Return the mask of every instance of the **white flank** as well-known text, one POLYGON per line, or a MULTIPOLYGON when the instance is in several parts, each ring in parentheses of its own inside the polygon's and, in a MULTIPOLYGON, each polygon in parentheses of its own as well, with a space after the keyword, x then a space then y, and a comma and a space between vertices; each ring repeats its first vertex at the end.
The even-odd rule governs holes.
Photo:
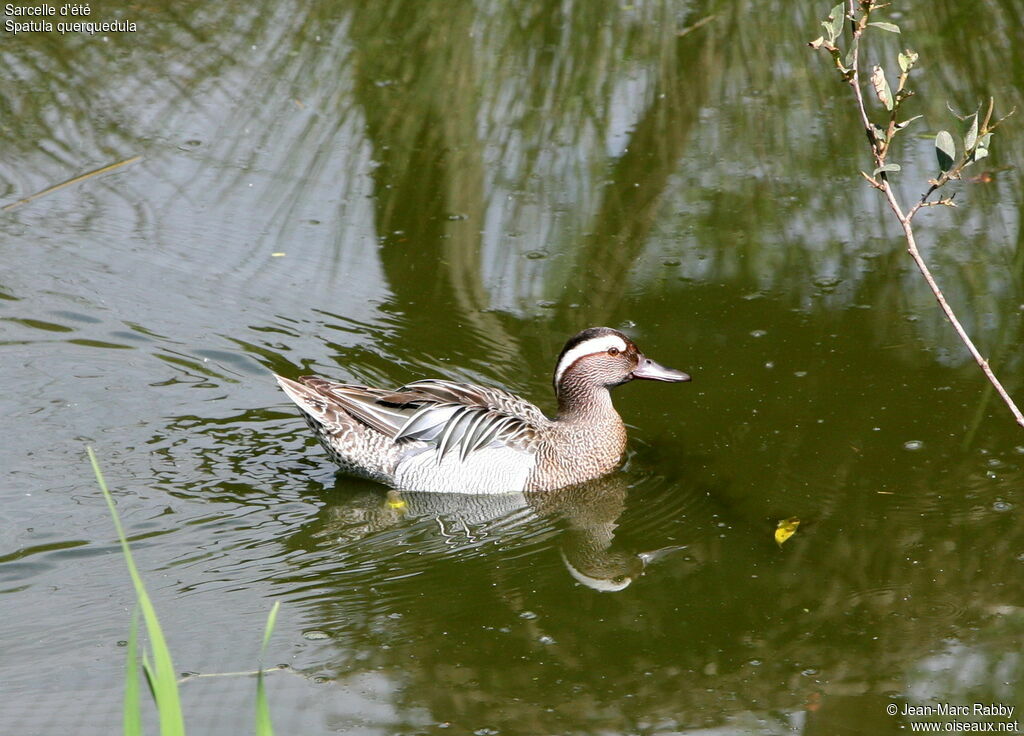
POLYGON ((470 454, 465 461, 461 461, 457 452, 449 452, 439 463, 434 449, 428 449, 399 462, 395 471, 393 483, 397 488, 413 491, 428 491, 446 493, 492 494, 497 493, 521 493, 536 463, 536 457, 508 447, 496 448, 484 448, 470 454))
POLYGON ((565 370, 581 357, 592 354, 602 353, 614 347, 622 351, 627 350, 627 344, 622 338, 616 335, 604 335, 586 340, 566 352, 560 361, 556 369, 554 382, 556 386, 559 384, 565 370))

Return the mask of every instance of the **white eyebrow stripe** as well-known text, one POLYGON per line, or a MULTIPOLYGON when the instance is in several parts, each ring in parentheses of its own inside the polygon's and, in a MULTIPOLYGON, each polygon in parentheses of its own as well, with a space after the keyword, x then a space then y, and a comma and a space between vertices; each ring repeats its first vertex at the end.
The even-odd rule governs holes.
POLYGON ((604 335, 586 340, 566 352, 560 361, 556 369, 554 382, 556 386, 560 383, 564 372, 577 360, 584 356, 604 352, 613 347, 617 348, 621 351, 626 351, 628 346, 622 338, 616 335, 604 335))

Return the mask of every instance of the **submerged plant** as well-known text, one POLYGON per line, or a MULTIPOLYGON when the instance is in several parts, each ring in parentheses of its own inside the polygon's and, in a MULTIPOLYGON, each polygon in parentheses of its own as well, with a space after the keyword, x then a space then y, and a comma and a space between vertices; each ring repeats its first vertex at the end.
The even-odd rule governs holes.
POLYGON ((901 119, 901 104, 914 94, 907 86, 919 55, 910 49, 900 52, 897 59, 899 72, 888 71, 880 64, 873 65, 866 85, 860 71, 862 44, 866 33, 875 31, 901 34, 900 27, 890 22, 873 20, 875 12, 890 4, 869 0, 846 0, 835 6, 822 24, 825 34, 810 42, 810 47, 828 52, 837 71, 852 89, 857 110, 871 150, 874 165, 872 173, 860 172, 870 185, 881 193, 902 227, 908 251, 949 321, 972 356, 1013 414, 1018 424, 1024 428, 1024 416, 970 338, 940 289, 919 250, 912 226, 912 220, 923 208, 938 206, 954 207, 953 196, 933 198, 934 194, 951 180, 960 179, 964 170, 987 156, 994 131, 1012 112, 998 119, 993 119, 994 101, 990 99, 984 113, 981 107, 972 114, 957 117, 966 124, 958 154, 953 134, 941 129, 935 137, 935 149, 939 171, 919 200, 908 208, 898 200, 889 178, 901 171, 901 166, 889 159, 894 139, 922 115, 901 119), (871 119, 865 104, 865 90, 874 94, 885 110, 879 125, 871 119), (895 91, 889 83, 890 78, 896 78, 895 91))
MULTIPOLYGON (((178 688, 178 681, 169 650, 156 613, 135 563, 112 497, 106 483, 94 452, 90 446, 87 451, 94 472, 111 514, 136 594, 137 606, 133 614, 127 647, 126 676, 124 696, 123 733, 127 736, 138 736, 142 734, 138 665, 138 615, 141 610, 152 650, 152 663, 145 650, 142 655, 142 667, 159 715, 161 736, 184 736, 185 728, 178 688)), ((257 674, 256 715, 256 736, 272 736, 273 731, 268 708, 261 667, 257 674)), ((268 617, 261 648, 261 661, 273 630, 280 602, 275 602, 268 617)))

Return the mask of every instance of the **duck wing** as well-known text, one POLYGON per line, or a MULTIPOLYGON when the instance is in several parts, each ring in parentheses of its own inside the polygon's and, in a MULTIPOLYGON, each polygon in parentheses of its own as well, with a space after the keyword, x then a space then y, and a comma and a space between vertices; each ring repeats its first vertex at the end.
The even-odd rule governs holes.
POLYGON ((353 419, 387 436, 392 438, 408 417, 402 412, 385 404, 377 405, 377 397, 390 392, 379 389, 349 384, 343 384, 312 376, 303 376, 296 381, 275 375, 280 386, 302 411, 320 424, 330 428, 336 428, 352 424, 353 419))
POLYGON ((332 382, 318 377, 303 377, 298 380, 329 404, 338 405, 357 420, 396 441, 420 441, 434 446, 439 460, 447 453, 457 451, 462 462, 474 451, 487 447, 508 447, 524 451, 531 451, 538 440, 540 428, 549 421, 537 407, 504 390, 437 379, 415 381, 396 390, 387 390, 332 382))

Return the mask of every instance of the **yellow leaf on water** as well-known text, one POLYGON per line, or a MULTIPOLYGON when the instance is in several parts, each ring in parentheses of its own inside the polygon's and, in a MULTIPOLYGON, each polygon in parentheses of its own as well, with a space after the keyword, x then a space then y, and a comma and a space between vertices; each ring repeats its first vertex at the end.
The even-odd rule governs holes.
POLYGON ((403 500, 398 492, 394 490, 391 490, 387 493, 386 502, 387 507, 393 510, 403 510, 406 506, 406 502, 403 500))
POLYGON ((287 254, 284 252, 274 252, 270 255, 273 257, 283 257, 287 254))
POLYGON ((780 547, 786 541, 795 533, 800 523, 799 517, 792 517, 787 519, 779 521, 774 536, 775 540, 780 547))

